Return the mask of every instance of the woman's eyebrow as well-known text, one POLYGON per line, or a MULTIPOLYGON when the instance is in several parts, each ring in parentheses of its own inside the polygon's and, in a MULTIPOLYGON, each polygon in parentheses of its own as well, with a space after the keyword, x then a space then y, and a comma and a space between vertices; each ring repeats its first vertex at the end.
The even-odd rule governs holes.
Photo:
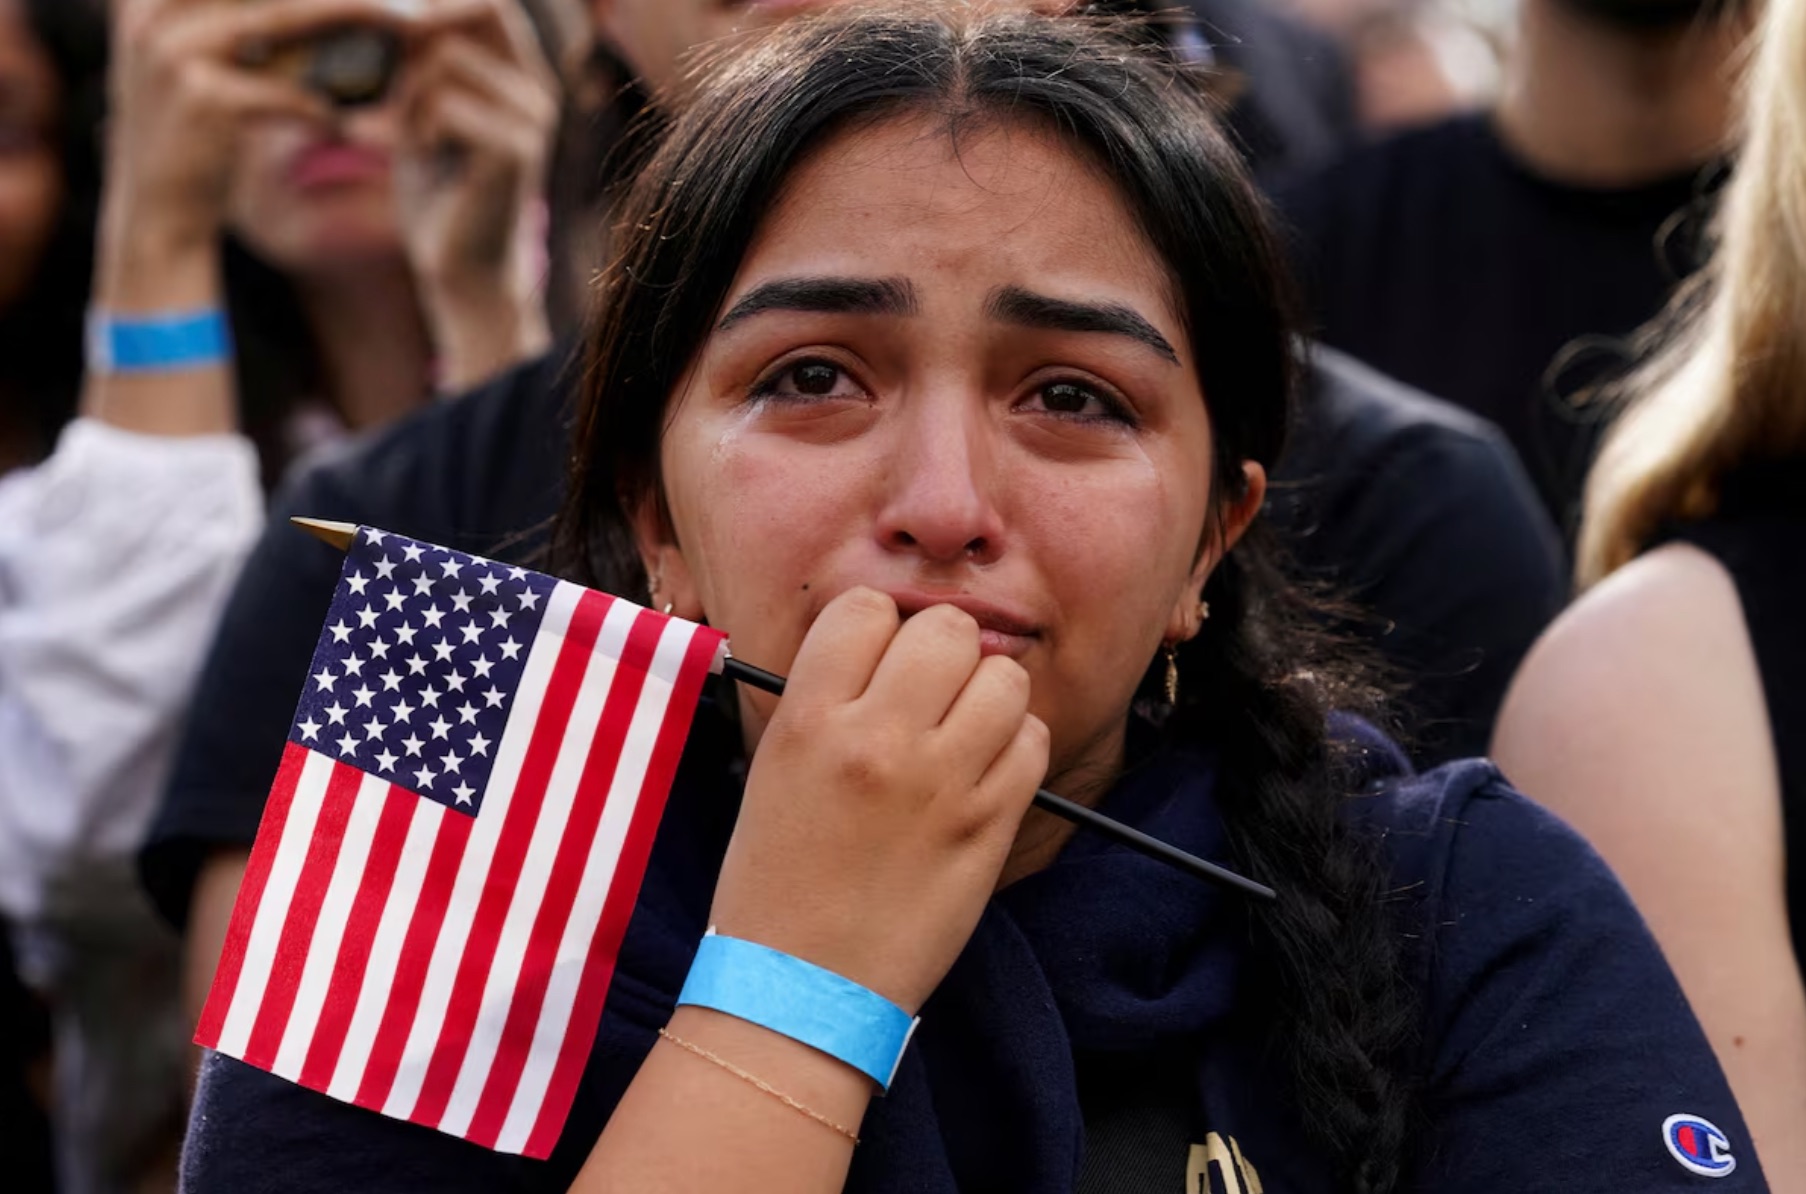
POLYGON ((1104 333, 1126 337, 1146 345, 1175 365, 1180 363, 1173 346, 1150 322, 1131 307, 1118 303, 1093 303, 1056 298, 1008 285, 993 291, 986 303, 987 314, 995 320, 1035 328, 1059 331, 1104 333))
POLYGON ((912 315, 920 309, 914 288, 908 280, 899 278, 863 278, 823 276, 782 278, 760 284, 736 302, 717 324, 717 331, 724 330, 753 315, 776 310, 818 313, 912 315))

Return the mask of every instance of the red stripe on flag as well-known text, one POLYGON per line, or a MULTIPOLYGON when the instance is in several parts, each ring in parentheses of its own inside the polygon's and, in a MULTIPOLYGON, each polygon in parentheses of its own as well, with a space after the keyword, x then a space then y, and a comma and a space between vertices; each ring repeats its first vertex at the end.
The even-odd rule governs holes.
POLYGON ((329 1087, 358 1002, 374 941, 399 863, 419 796, 390 784, 383 795, 384 803, 345 929, 323 1007, 298 1080, 301 1085, 324 1092, 329 1087))
POLYGON ((446 1013, 411 1121, 437 1127, 450 1098, 481 1008, 484 989, 578 693, 611 598, 587 589, 578 601, 558 655, 485 880, 483 893, 458 967, 446 1013))
POLYGON ((306 748, 291 742, 286 745, 266 805, 241 884, 208 997, 196 1028, 195 1043, 205 1048, 216 1048, 237 986, 258 908, 279 848, 286 821, 308 752, 306 748))
MULTIPOLYGON (((380 1112, 390 1093, 422 995, 434 946, 446 913, 475 819, 455 812, 442 817, 436 833, 428 866, 411 916, 388 997, 354 1103, 359 1106, 380 1112)), ((425 799, 408 792, 414 800, 425 799)))
POLYGON ((351 765, 334 761, 322 806, 272 960, 271 974, 242 1058, 247 1064, 269 1071, 274 1065, 300 985, 322 905, 335 870, 343 838, 365 774, 351 765))
POLYGON ((664 624, 657 618, 638 615, 626 641, 578 787, 577 797, 550 871, 547 886, 522 962, 521 974, 481 1097, 465 1137, 492 1149, 505 1123, 533 1042, 556 957, 572 912, 609 793, 664 624))
POLYGON ((523 1154, 541 1160, 549 1157, 563 1129, 593 1044, 618 956, 701 693, 723 636, 705 627, 695 630, 671 696, 604 909, 589 950, 572 1012, 548 1089, 523 1154))

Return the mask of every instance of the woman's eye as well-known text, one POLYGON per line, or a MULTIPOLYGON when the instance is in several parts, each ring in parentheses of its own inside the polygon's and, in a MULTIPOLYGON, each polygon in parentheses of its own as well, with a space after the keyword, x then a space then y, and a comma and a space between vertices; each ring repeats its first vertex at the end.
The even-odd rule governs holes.
POLYGON ((1124 422, 1131 421, 1122 403, 1099 388, 1076 381, 1057 381, 1042 385, 1035 392, 1030 402, 1038 398, 1039 408, 1053 414, 1084 419, 1097 419, 1124 422))
POLYGON ((755 395, 759 397, 797 398, 852 397, 863 393, 841 367, 831 362, 819 360, 804 360, 789 365, 770 375, 756 387, 755 395))

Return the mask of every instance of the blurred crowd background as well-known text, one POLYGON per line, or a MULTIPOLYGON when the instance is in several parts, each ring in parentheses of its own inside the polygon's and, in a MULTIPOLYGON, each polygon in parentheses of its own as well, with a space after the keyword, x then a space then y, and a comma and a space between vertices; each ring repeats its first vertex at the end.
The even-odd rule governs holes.
MULTIPOLYGON (((0 0, 0 1184, 13 1191, 173 1189, 194 1052, 188 1042, 326 595, 286 596, 278 556, 303 551, 280 520, 310 502, 358 506, 347 486, 381 488, 395 509, 463 510, 494 496, 459 525, 488 550, 509 533, 531 534, 562 460, 549 446, 588 288, 607 255, 609 190, 631 166, 610 151, 644 107, 679 102, 692 55, 817 5, 786 0, 0 0), (187 369, 140 371, 120 357, 122 328, 169 312, 223 311, 232 345, 187 369), (443 432, 423 413, 474 390, 513 396, 466 472, 422 475, 408 446, 443 432)), ((1270 515, 1289 537, 1297 567, 1337 601, 1339 628, 1391 665, 1401 730, 1421 766, 1497 747, 1517 782, 1592 836, 1644 907, 1724 1060, 1778 1190, 1796 1181, 1780 1139, 1805 1137, 1806 1023, 1787 912, 1782 796, 1799 793, 1800 653, 1787 579, 1694 536, 1742 593, 1756 715, 1707 739, 1740 759, 1773 813, 1718 857, 1750 861, 1747 885, 1666 896, 1662 836, 1618 838, 1631 816, 1600 795, 1643 781, 1605 774, 1615 690, 1661 695, 1612 653, 1609 626, 1642 627, 1633 658, 1669 648, 1635 604, 1562 612, 1579 592, 1666 538, 1668 526, 1726 513, 1725 493, 1754 494, 1755 508, 1798 510, 1802 412, 1720 433, 1744 397, 1677 353, 1719 325, 1699 314, 1725 295, 1687 281, 1709 263, 1721 201, 1742 171, 1738 115, 1760 0, 1193 0, 1088 6, 1151 14, 1148 37, 1211 75, 1227 119, 1274 204, 1314 336, 1296 440, 1270 515), (1693 917, 1748 912, 1742 939, 1765 961, 1731 984, 1694 956, 1693 917), (1694 368, 1685 389, 1700 412, 1602 451, 1614 417, 1694 368), (1757 1058, 1724 1045, 1713 1001, 1759 1000, 1782 1045, 1757 1058), (1723 483, 1766 447, 1790 467, 1741 488, 1723 483)), ((1806 223, 1806 171, 1788 175, 1785 138, 1758 164, 1779 179, 1745 200, 1749 227, 1791 203, 1806 223)), ((1805 230, 1781 211, 1764 244, 1776 270, 1803 269, 1805 230)), ((1776 304, 1777 345, 1806 335, 1806 314, 1775 282, 1735 299, 1776 304)), ((1806 413, 1806 369, 1765 382, 1806 413)), ((1761 558, 1806 522, 1774 523, 1761 558)), ((1755 275, 1726 264, 1709 274, 1723 287, 1755 275)), ((1799 366, 1798 349, 1775 348, 1779 369, 1799 366)))

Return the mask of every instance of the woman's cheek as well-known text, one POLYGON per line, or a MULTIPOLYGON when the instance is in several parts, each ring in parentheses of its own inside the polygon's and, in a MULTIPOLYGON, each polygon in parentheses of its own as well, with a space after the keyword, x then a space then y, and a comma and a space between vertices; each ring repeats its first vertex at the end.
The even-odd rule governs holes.
POLYGON ((712 621, 743 646, 750 661, 758 649, 762 667, 787 668, 823 598, 819 586, 824 567, 838 555, 847 536, 856 532, 845 517, 851 505, 833 479, 838 470, 828 460, 803 468, 792 445, 748 443, 749 437, 729 435, 711 453, 696 512, 703 559, 695 563, 704 579, 705 601, 712 621))

